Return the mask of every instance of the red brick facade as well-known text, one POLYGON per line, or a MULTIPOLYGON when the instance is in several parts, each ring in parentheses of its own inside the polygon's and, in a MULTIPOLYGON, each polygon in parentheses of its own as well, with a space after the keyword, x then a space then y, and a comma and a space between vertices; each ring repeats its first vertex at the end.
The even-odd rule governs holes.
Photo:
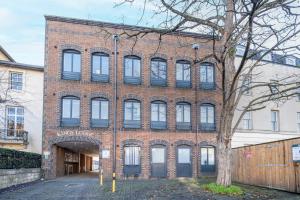
MULTIPOLYGON (((160 144, 165 145, 167 152, 167 178, 176 177, 176 146, 183 144, 189 145, 192 149, 192 166, 193 176, 201 176, 200 163, 201 157, 199 152, 201 145, 215 145, 218 127, 216 131, 205 132, 197 129, 197 121, 199 121, 199 107, 201 103, 211 103, 215 105, 216 124, 218 125, 220 115, 221 97, 218 87, 214 90, 203 90, 199 88, 199 64, 194 65, 195 51, 191 45, 195 43, 201 44, 197 56, 205 56, 211 52, 211 42, 202 43, 208 39, 195 34, 187 34, 165 35, 158 50, 158 34, 149 34, 138 40, 132 49, 135 40, 126 38, 122 33, 125 29, 131 33, 129 26, 115 25, 98 22, 51 17, 46 17, 45 66, 44 112, 43 151, 51 154, 44 160, 43 165, 47 177, 56 177, 55 167, 56 157, 53 149, 56 143, 67 140, 72 141, 72 137, 82 137, 86 140, 95 140, 92 142, 99 144, 100 156, 102 149, 110 150, 110 159, 100 159, 100 164, 106 177, 111 177, 113 153, 113 113, 114 54, 114 45, 112 37, 109 33, 121 35, 118 44, 118 59, 117 82, 118 86, 117 115, 117 177, 123 177, 123 162, 124 154, 123 149, 124 145, 132 143, 139 145, 141 149, 141 171, 139 178, 151 178, 150 157, 150 145, 160 144), (80 98, 80 127, 74 128, 61 127, 60 123, 61 115, 61 98, 66 95, 72 95, 80 98), (65 48, 77 50, 81 53, 81 80, 77 81, 71 80, 65 80, 61 79, 62 63, 62 52, 65 48), (91 104, 92 97, 106 97, 109 101, 109 128, 90 128, 91 104), (92 52, 104 52, 109 54, 109 83, 91 82, 91 56, 92 52), (138 55, 141 59, 141 73, 142 83, 138 85, 128 85, 123 83, 123 61, 125 55, 138 55), (125 99, 138 99, 141 103, 141 128, 135 129, 123 129, 123 104, 125 99), (150 60, 154 57, 161 57, 167 59, 167 87, 155 87, 150 85, 150 60), (167 104, 167 130, 158 130, 150 129, 150 105, 153 100, 164 100, 167 104), (176 88, 175 62, 182 59, 189 60, 192 64, 191 78, 192 82, 192 88, 176 88), (176 130, 176 103, 182 101, 191 103, 191 123, 192 127, 190 131, 176 130)), ((219 87, 221 78, 218 70, 215 70, 216 84, 219 87)))

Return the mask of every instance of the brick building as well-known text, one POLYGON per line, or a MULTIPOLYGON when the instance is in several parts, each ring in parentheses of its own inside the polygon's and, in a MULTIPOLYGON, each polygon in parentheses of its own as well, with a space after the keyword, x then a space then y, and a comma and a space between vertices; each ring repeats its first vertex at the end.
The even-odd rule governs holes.
POLYGON ((45 61, 43 143, 43 167, 47 178, 51 178, 71 172, 89 171, 92 156, 99 156, 99 164, 104 173, 104 177, 111 177, 113 158, 113 141, 114 117, 116 117, 116 171, 118 177, 131 176, 137 176, 141 178, 160 177, 171 178, 185 176, 200 176, 204 174, 214 174, 216 170, 215 149, 216 139, 221 106, 221 94, 218 88, 221 78, 213 60, 208 60, 200 64, 194 64, 195 57, 204 56, 210 53, 212 44, 210 36, 182 32, 174 34, 165 34, 159 46, 159 35, 154 32, 136 40, 125 36, 125 32, 131 33, 150 30, 149 28, 51 16, 46 16, 45 61), (192 44, 199 44, 199 50, 192 49, 192 44), (114 87, 117 83, 117 95, 115 103, 114 87), (111 35, 119 35, 116 43, 111 35), (117 68, 116 80, 114 74, 114 66, 117 68), (115 43, 118 49, 115 55, 115 43), (115 104, 117 108, 114 113, 115 104))

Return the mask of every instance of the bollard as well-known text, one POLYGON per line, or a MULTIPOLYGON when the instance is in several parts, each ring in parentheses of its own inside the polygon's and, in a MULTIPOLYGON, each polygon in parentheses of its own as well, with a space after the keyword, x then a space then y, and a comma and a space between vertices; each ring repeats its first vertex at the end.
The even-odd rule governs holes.
POLYGON ((112 178, 112 192, 114 193, 116 189, 116 175, 114 171, 112 178))
POLYGON ((100 175, 100 180, 99 178, 100 182, 100 186, 104 185, 103 184, 103 169, 101 169, 100 172, 99 177, 100 175))

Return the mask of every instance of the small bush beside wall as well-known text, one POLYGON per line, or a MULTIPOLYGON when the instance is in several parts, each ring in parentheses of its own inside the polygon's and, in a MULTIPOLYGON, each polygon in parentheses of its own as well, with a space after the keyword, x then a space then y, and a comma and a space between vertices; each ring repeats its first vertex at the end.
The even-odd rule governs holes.
POLYGON ((40 168, 41 166, 41 159, 42 159, 40 154, 25 152, 15 150, 0 148, 0 169, 11 169, 30 168, 40 168))

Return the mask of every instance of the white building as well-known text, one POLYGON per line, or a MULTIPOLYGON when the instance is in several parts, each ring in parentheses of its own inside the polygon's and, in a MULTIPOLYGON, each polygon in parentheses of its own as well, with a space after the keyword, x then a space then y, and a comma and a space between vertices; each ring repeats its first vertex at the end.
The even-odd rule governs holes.
MULTIPOLYGON (((300 137, 300 95, 294 95, 286 100, 269 102, 264 109, 259 110, 246 113, 239 125, 237 130, 232 139, 232 147, 235 147, 254 144, 263 143, 278 140, 296 137, 300 137)), ((254 83, 257 84, 261 82, 272 82, 293 75, 298 82, 300 82, 299 78, 300 76, 300 59, 290 56, 282 56, 271 53, 265 56, 259 67, 253 71, 248 84, 254 83)), ((239 104, 238 109, 234 112, 238 115, 241 111, 243 106, 247 104, 252 99, 267 93, 272 89, 265 87, 266 88, 259 87, 244 93, 239 104)), ((243 52, 241 48, 237 52, 238 56, 243 52)), ((237 64, 240 62, 241 58, 237 57, 237 64)), ((253 60, 249 62, 254 62, 257 60, 253 60)), ((244 85, 248 83, 244 83, 244 85)))
POLYGON ((42 149, 42 129, 43 95, 43 67, 19 63, 15 62, 9 54, 0 46, 0 147, 5 148, 10 148, 30 152, 41 153, 42 149))

